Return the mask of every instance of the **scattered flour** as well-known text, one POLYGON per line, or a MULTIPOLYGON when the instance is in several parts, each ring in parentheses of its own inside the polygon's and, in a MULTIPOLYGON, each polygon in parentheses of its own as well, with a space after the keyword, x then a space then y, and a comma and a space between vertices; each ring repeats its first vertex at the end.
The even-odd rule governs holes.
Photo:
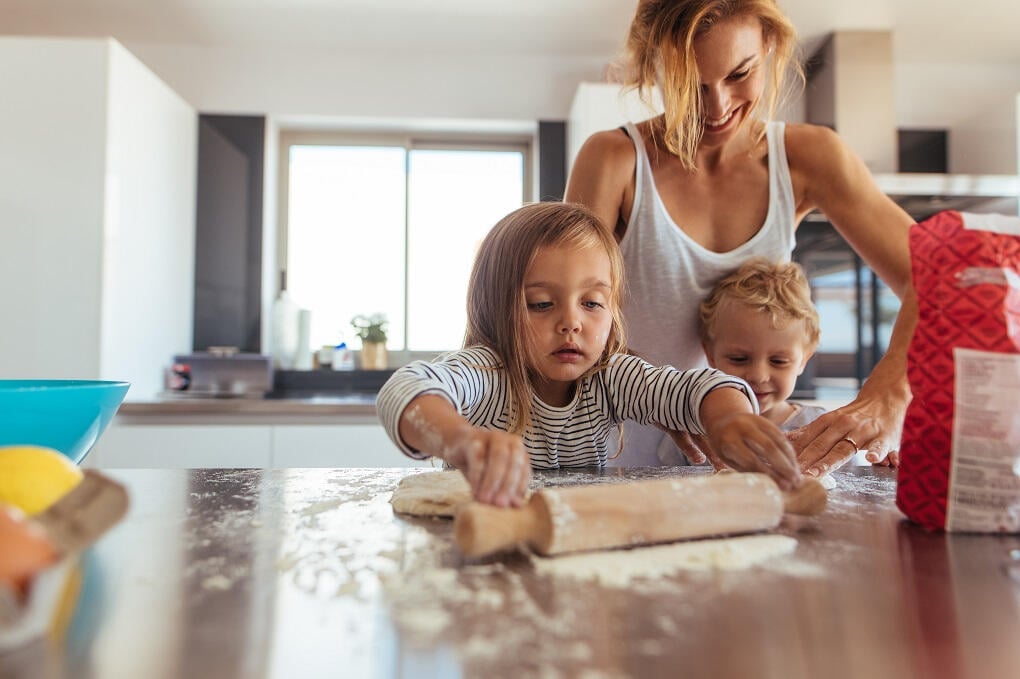
POLYGON ((553 576, 595 581, 605 586, 621 588, 629 586, 635 579, 653 579, 673 574, 683 570, 709 570, 714 569, 733 570, 747 568, 767 560, 792 553, 798 544, 794 538, 782 535, 756 535, 712 540, 703 540, 645 547, 628 550, 619 550, 533 559, 537 572, 553 576))
POLYGON ((216 575, 205 578, 202 582, 201 585, 204 590, 211 590, 222 591, 230 589, 233 584, 232 580, 222 575, 216 575))

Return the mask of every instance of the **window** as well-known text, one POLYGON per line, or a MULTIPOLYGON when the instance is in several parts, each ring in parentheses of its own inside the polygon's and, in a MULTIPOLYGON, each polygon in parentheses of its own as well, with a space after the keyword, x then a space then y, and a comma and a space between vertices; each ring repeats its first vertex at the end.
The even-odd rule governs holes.
POLYGON ((288 290, 297 303, 311 311, 310 345, 314 347, 345 341, 354 348, 360 347, 349 322, 357 314, 387 314, 389 350, 431 353, 460 347, 464 334, 466 286, 476 250, 487 232, 501 218, 529 198, 529 148, 527 140, 452 143, 448 141, 398 138, 355 138, 295 132, 281 135, 283 174, 280 262, 287 272, 288 290))

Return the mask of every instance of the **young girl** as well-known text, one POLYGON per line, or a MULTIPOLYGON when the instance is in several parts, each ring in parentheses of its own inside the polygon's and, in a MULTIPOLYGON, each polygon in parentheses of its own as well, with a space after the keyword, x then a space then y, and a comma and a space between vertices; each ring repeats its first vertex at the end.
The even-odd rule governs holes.
POLYGON ((702 343, 710 366, 742 378, 750 384, 758 401, 761 415, 785 432, 807 425, 826 411, 820 407, 801 404, 787 400, 794 390, 796 381, 817 347, 820 335, 819 316, 812 302, 809 284, 800 266, 794 263, 773 264, 761 257, 749 261, 721 280, 700 307, 700 328, 702 343))
POLYGON ((754 396, 745 381, 710 368, 685 371, 655 366, 626 353, 620 309, 623 261, 613 236, 589 210, 579 206, 552 202, 528 205, 509 214, 492 229, 480 247, 470 279, 468 297, 468 323, 464 349, 441 356, 434 362, 414 362, 398 370, 380 391, 377 403, 380 418, 392 440, 408 455, 417 459, 435 456, 464 472, 477 500, 503 506, 522 504, 533 467, 542 469, 606 465, 610 430, 629 420, 708 436, 715 450, 732 468, 770 473, 784 489, 796 485, 800 478, 793 449, 776 426, 758 414, 754 396))

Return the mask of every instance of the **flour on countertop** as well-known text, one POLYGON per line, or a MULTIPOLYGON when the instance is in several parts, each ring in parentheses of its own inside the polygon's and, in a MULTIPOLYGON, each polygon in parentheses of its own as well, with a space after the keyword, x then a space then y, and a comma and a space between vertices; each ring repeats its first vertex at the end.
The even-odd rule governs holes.
POLYGON ((695 541, 645 547, 628 550, 615 550, 533 559, 537 572, 553 576, 595 581, 607 587, 627 587, 636 579, 652 579, 670 575, 682 570, 743 569, 774 558, 792 553, 798 544, 794 538, 782 535, 754 535, 742 537, 695 541))

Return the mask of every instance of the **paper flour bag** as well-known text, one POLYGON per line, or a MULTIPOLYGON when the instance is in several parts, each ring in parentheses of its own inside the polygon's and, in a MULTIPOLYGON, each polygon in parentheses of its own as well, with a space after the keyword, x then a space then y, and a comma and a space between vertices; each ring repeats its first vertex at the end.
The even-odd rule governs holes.
POLYGON ((1020 261, 1020 218, 944 211, 912 227, 910 237, 913 280, 919 304, 919 321, 908 351, 908 378, 913 398, 907 410, 900 449, 901 461, 898 478, 897 505, 909 518, 927 528, 953 531, 1020 532, 1020 261))

